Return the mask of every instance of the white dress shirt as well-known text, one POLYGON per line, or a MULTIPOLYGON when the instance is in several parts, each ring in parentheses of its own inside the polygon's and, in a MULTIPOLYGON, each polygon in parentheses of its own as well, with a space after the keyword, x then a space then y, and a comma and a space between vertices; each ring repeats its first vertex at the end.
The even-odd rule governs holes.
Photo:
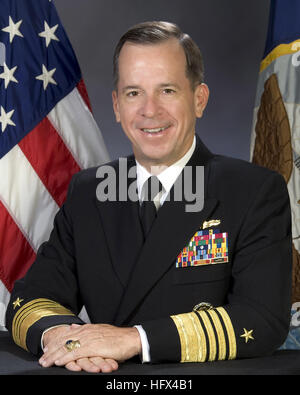
MULTIPOLYGON (((170 166, 165 168, 160 174, 156 174, 163 187, 163 189, 159 196, 154 199, 154 202, 157 209, 163 204, 167 196, 176 180, 191 157, 195 149, 196 143, 196 139, 194 136, 193 142, 190 148, 183 157, 176 162, 170 166)), ((137 182, 138 196, 141 205, 143 201, 143 186, 147 179, 154 174, 149 173, 136 159, 137 171, 137 182)))

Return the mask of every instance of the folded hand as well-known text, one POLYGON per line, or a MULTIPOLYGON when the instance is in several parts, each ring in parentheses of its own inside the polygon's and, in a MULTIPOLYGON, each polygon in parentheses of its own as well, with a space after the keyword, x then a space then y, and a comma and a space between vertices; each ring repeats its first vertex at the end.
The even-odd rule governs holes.
POLYGON ((39 361, 43 367, 48 367, 54 364, 58 366, 64 366, 69 369, 77 371, 82 369, 91 372, 110 372, 118 368, 118 362, 122 362, 140 353, 141 349, 141 344, 139 334, 136 328, 121 328, 106 324, 96 324, 76 325, 74 324, 67 327, 61 327, 50 330, 45 334, 44 341, 45 346, 43 355, 39 361), (71 351, 66 350, 65 343, 69 340, 79 340, 81 346, 71 351))

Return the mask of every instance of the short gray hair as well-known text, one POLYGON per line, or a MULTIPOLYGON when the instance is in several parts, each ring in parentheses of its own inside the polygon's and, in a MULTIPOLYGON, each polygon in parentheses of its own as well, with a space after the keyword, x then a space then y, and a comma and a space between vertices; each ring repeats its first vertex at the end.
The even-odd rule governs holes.
POLYGON ((126 42, 145 45, 153 44, 157 44, 172 38, 176 38, 184 50, 186 58, 186 75, 190 82, 193 90, 196 86, 204 81, 204 68, 202 56, 200 49, 188 34, 183 33, 179 27, 174 23, 159 21, 153 21, 151 22, 144 22, 133 26, 121 37, 115 49, 113 60, 113 78, 114 88, 117 89, 119 77, 118 62, 120 53, 123 46, 126 42))

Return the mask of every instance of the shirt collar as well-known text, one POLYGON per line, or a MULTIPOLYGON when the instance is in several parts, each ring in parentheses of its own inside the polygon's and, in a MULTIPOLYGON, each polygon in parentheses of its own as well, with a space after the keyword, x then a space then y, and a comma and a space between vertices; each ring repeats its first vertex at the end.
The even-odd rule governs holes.
MULTIPOLYGON (((186 164, 189 160, 194 152, 196 144, 196 137, 194 136, 193 142, 191 146, 184 156, 176 162, 161 172, 157 176, 161 183, 164 189, 164 195, 168 194, 174 183, 186 164)), ((144 184, 151 175, 136 159, 137 171, 137 181, 138 197, 141 202, 142 188, 144 184)))

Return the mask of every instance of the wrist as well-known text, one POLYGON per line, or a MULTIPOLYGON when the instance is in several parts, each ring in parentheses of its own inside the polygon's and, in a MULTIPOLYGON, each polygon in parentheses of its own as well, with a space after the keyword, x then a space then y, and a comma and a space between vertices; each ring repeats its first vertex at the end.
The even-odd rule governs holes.
POLYGON ((129 328, 132 339, 133 349, 133 356, 138 355, 140 355, 142 352, 142 345, 141 338, 139 332, 136 327, 131 327, 133 328, 129 328))
POLYGON ((61 334, 67 330, 65 329, 70 327, 70 325, 66 324, 61 324, 63 325, 56 326, 49 328, 43 332, 42 339, 42 346, 44 349, 51 340, 52 339, 57 337, 61 334))

